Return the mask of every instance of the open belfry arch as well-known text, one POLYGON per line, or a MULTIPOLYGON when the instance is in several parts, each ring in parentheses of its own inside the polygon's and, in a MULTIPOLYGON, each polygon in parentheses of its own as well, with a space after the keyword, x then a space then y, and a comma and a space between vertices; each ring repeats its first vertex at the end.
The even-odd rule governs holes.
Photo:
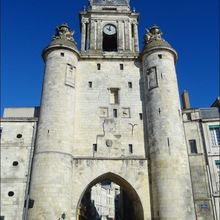
POLYGON ((158 27, 154 26, 146 33, 144 48, 139 54, 138 24, 139 20, 139 14, 131 10, 129 0, 91 0, 88 8, 80 13, 81 29, 81 52, 77 48, 72 32, 67 24, 63 24, 57 27, 55 35, 49 45, 43 50, 43 57, 46 66, 39 121, 34 154, 29 197, 34 203, 33 207, 28 210, 28 220, 56 220, 64 218, 70 220, 80 219, 80 204, 83 196, 88 188, 99 181, 110 180, 121 186, 127 194, 132 204, 134 212, 133 220, 148 220, 153 219, 168 220, 195 220, 195 214, 192 196, 192 191, 186 146, 182 122, 175 68, 175 64, 177 57, 176 51, 162 38, 162 33, 158 27))
POLYGON ((107 1, 90 0, 90 10, 85 10, 80 13, 81 23, 81 53, 91 54, 96 53, 103 54, 102 52, 108 51, 109 52, 118 52, 118 54, 123 53, 132 53, 134 54, 139 52, 138 30, 138 26, 139 14, 135 12, 136 11, 131 12, 129 2, 124 0, 118 1, 107 1))

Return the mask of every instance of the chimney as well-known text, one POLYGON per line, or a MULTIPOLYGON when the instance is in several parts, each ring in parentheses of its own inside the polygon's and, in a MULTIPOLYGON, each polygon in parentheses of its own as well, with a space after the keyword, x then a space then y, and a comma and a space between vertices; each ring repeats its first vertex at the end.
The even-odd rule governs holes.
POLYGON ((182 99, 183 107, 184 110, 189 109, 191 108, 190 104, 189 95, 188 91, 186 90, 185 89, 182 95, 182 99))

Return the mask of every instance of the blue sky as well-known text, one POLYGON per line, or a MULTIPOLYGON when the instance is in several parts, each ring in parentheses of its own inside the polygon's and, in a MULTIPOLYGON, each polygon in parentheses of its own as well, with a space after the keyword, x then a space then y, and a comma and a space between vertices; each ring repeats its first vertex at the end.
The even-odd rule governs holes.
MULTIPOLYGON (((63 22, 67 22, 71 28, 75 30, 75 38, 80 46, 80 37, 78 12, 83 9, 83 5, 88 5, 88 0, 1 0, 1 112, 4 107, 11 106, 39 106, 40 100, 44 69, 44 65, 41 55, 43 48, 47 46, 54 32, 55 27, 63 22)), ((177 73, 180 93, 185 89, 189 90, 192 107, 207 107, 211 105, 214 100, 219 94, 219 4, 218 0, 183 0, 185 1, 163 0, 152 1, 148 0, 131 0, 131 5, 141 14, 139 27, 140 45, 142 44, 145 27, 149 27, 155 24, 159 25, 164 34, 164 38, 177 50, 179 57, 177 65, 177 73)))

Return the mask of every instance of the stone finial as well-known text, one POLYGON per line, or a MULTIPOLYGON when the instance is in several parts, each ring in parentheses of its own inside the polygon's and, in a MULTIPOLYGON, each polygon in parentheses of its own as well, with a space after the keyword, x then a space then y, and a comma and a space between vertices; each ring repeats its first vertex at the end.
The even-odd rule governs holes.
POLYGON ((155 40, 163 40, 162 38, 162 34, 163 34, 160 29, 157 25, 155 25, 149 29, 146 29, 145 38, 144 37, 145 43, 146 44, 147 44, 152 41, 155 40))
POLYGON ((74 31, 71 31, 71 30, 68 25, 69 24, 65 23, 63 24, 62 24, 56 28, 56 32, 54 36, 53 35, 53 40, 58 39, 60 39, 72 41, 75 43, 75 41, 73 37, 74 33, 74 31))

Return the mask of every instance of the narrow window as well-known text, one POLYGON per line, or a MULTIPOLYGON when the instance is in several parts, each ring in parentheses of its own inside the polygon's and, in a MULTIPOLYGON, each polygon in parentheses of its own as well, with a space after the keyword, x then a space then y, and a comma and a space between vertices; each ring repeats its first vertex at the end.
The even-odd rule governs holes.
POLYGON ((3 128, 4 127, 0 127, 0 139, 1 139, 3 128))
POLYGON ((19 139, 22 138, 22 134, 17 134, 17 138, 19 139))
POLYGON ((97 70, 101 70, 101 64, 98 63, 97 66, 97 70))
POLYGON ((214 146, 219 146, 220 144, 220 126, 218 125, 210 125, 209 128, 211 136, 212 144, 214 146))
POLYGON ((170 145, 170 139, 168 137, 167 140, 168 148, 170 145))
POLYGON ((113 115, 116 119, 118 116, 117 109, 113 109, 113 115))
POLYGON ((132 29, 132 38, 134 38, 134 34, 135 36, 134 31, 134 25, 133 23, 131 27, 132 29))
POLYGON ((110 104, 119 104, 119 89, 117 88, 111 88, 110 91, 110 104))
POLYGON ((128 87, 131 88, 132 88, 132 82, 128 82, 128 87))
POLYGON ((220 160, 215 160, 215 162, 217 169, 219 169, 220 171, 220 160))
POLYGON ((198 153, 197 150, 196 140, 194 139, 190 140, 189 139, 190 151, 192 153, 197 154, 198 153))
POLYGON ((133 151, 133 145, 131 144, 129 144, 129 153, 131 153, 132 155, 133 151))
POLYGON ((14 166, 18 166, 19 162, 18 164, 18 161, 14 161, 12 165, 14 166))
POLYGON ((4 220, 6 218, 4 216, 0 216, 0 220, 4 220))
POLYGON ((64 53, 60 53, 61 56, 64 57, 64 53))
POLYGON ((143 120, 143 114, 141 113, 139 113, 139 116, 140 120, 143 120))
POLYGON ((219 177, 219 183, 220 181, 220 160, 215 160, 215 164, 217 169, 218 179, 219 177))
POLYGON ((93 144, 93 151, 96 152, 97 152, 97 144, 93 144))
POLYGON ((33 208, 34 204, 34 200, 33 199, 29 199, 28 207, 29 209, 33 208))
POLYGON ((92 88, 92 82, 90 80, 88 83, 89 88, 92 88))
POLYGON ((159 59, 162 59, 162 54, 160 54, 158 55, 159 59))
POLYGON ((120 70, 124 70, 124 65, 122 64, 120 64, 120 70))
POLYGON ((14 192, 13 191, 9 191, 8 194, 9 198, 10 197, 14 196, 14 192))

